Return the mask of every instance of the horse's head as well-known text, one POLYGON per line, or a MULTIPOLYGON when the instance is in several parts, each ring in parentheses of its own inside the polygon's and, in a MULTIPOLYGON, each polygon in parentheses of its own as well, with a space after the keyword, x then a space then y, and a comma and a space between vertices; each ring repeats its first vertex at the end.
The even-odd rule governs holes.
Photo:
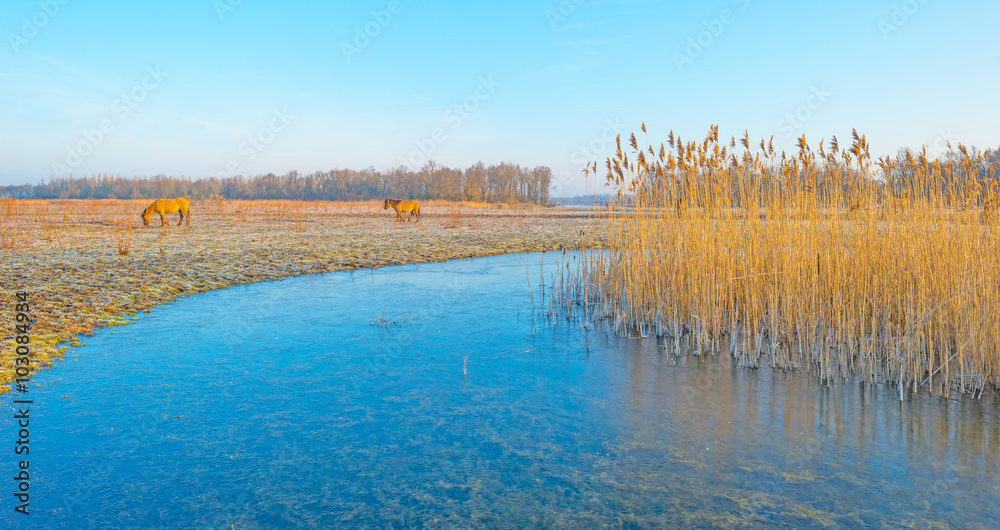
POLYGON ((385 210, 389 208, 389 201, 387 198, 384 202, 384 204, 383 209, 385 210))
POLYGON ((149 226, 151 214, 150 209, 151 208, 147 206, 142 212, 141 216, 144 226, 149 226))

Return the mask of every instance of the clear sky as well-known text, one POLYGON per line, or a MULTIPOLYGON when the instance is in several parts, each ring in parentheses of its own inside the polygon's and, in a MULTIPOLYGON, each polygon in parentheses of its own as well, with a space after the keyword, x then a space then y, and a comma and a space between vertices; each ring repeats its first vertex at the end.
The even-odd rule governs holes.
POLYGON ((36 183, 56 173, 200 176, 376 167, 382 169, 434 159, 441 165, 464 166, 478 161, 546 165, 555 170, 554 196, 583 192, 582 164, 611 154, 613 133, 637 131, 645 120, 651 143, 660 143, 671 129, 687 139, 702 138, 711 124, 720 124, 722 136, 771 137, 788 151, 803 132, 813 145, 830 136, 848 137, 853 127, 867 134, 875 155, 893 153, 901 146, 943 145, 943 138, 981 147, 1000 146, 1000 2, 993 0, 853 0, 834 2, 718 0, 696 2, 567 0, 479 2, 397 0, 359 1, 170 0, 162 1, 6 0, 0 18, 0 183, 36 183))

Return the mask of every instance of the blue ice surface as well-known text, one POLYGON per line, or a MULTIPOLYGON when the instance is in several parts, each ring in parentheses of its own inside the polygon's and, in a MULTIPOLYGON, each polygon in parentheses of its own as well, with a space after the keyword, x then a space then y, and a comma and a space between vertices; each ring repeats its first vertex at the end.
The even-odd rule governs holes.
MULTIPOLYGON (((930 523, 995 526, 1000 517, 1000 432, 996 401, 909 396, 900 404, 896 391, 850 384, 821 385, 807 375, 733 368, 724 358, 676 356, 655 337, 633 338, 612 334, 578 307, 569 319, 550 306, 555 271, 579 264, 577 253, 516 255, 308 276, 199 294, 156 309, 127 326, 104 330, 70 351, 59 365, 33 378, 30 517, 14 513, 10 494, 4 494, 3 527, 25 528, 539 527, 638 527, 790 524, 794 526, 923 525, 930 523)), ((7 406, 0 429, 14 438, 7 406)), ((4 468, 14 474, 16 458, 9 453, 4 468)))

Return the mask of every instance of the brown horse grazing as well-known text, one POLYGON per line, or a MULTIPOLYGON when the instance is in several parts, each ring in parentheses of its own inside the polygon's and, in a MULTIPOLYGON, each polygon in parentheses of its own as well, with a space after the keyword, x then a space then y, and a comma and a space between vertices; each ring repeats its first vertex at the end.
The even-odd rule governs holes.
POLYGON ((163 215, 173 213, 180 213, 179 226, 186 220, 189 227, 190 223, 190 203, 186 198, 168 199, 159 198, 144 209, 141 215, 144 226, 149 226, 151 216, 155 213, 160 215, 161 219, 161 226, 167 226, 167 221, 163 215))
POLYGON ((419 222, 420 216, 420 209, 419 204, 415 201, 404 201, 393 199, 385 199, 383 210, 391 207, 395 209, 397 216, 397 222, 404 220, 401 215, 403 213, 409 213, 410 215, 405 221, 409 221, 415 214, 419 222))

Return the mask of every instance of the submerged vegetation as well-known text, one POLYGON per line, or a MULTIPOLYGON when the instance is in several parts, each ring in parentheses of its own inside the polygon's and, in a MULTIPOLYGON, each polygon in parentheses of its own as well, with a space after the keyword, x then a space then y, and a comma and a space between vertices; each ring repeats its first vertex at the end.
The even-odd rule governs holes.
MULTIPOLYGON (((900 393, 924 388, 946 395, 949 391, 978 392, 1000 385, 1000 243, 997 237, 998 179, 1000 168, 995 152, 980 153, 960 145, 945 158, 931 159, 925 150, 872 160, 867 139, 855 132, 850 146, 842 150, 837 138, 813 151, 803 135, 794 156, 776 152, 771 142, 752 145, 748 135, 722 142, 714 126, 702 142, 684 142, 673 134, 658 148, 639 144, 634 133, 624 151, 619 137, 617 153, 606 161, 609 206, 617 212, 610 223, 609 252, 587 254, 572 296, 583 298, 618 330, 657 334, 676 349, 687 348, 698 354, 731 354, 739 366, 805 370, 826 381, 842 379, 897 386, 900 393)), ((597 174, 596 162, 586 172, 597 174)))

